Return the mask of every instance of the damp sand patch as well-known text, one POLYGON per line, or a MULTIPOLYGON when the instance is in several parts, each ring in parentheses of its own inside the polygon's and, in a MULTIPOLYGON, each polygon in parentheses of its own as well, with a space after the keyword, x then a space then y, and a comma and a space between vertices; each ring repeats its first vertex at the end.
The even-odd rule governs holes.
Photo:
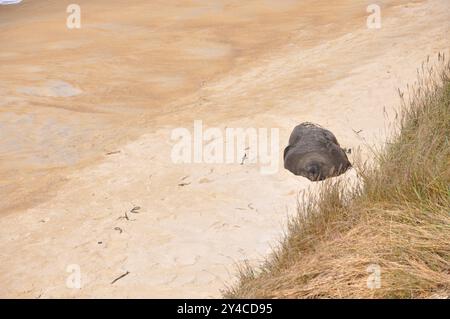
POLYGON ((59 42, 54 42, 48 45, 47 47, 52 50, 70 50, 77 49, 91 42, 87 41, 57 41, 59 42))
POLYGON ((0 5, 5 5, 18 4, 23 1, 21 0, 0 0, 0 5))
POLYGON ((207 43, 202 45, 186 49, 185 52, 190 55, 196 58, 203 59, 219 59, 228 56, 232 53, 232 49, 229 45, 220 43, 207 43))
POLYGON ((81 94, 82 92, 81 90, 64 81, 58 80, 52 80, 47 82, 43 86, 25 87, 18 88, 17 91, 24 94, 28 95, 46 97, 71 97, 76 96, 81 94))

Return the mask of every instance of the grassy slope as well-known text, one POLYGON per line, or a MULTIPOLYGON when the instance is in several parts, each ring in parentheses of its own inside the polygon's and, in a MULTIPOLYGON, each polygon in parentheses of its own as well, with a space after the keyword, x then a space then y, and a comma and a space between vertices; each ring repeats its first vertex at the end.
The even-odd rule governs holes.
POLYGON ((415 88, 410 90, 407 100, 402 97, 403 105, 396 132, 383 149, 376 152, 375 166, 359 165, 358 173, 363 183, 351 191, 342 183, 325 182, 321 191, 300 208, 297 216, 290 221, 287 234, 279 249, 258 270, 243 266, 239 283, 224 293, 224 297, 239 298, 403 298, 442 297, 450 295, 450 82, 450 63, 443 63, 445 67, 440 78, 433 73, 432 68, 422 67, 421 78, 415 88), (369 289, 366 282, 370 274, 367 269, 370 264, 379 265, 381 272, 381 288, 369 289))

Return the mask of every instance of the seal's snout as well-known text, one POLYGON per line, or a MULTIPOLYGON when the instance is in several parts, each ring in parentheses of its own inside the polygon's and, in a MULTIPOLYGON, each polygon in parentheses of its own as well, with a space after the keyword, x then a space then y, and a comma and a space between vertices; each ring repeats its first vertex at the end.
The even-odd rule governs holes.
POLYGON ((320 167, 316 164, 310 164, 310 165, 306 167, 307 178, 313 181, 321 180, 320 179, 320 167))

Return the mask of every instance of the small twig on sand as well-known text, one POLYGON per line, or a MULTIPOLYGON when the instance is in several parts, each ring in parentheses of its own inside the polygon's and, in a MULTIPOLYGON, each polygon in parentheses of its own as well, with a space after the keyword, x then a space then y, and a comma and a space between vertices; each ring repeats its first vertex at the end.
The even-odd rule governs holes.
POLYGON ((241 161, 240 165, 243 165, 245 160, 247 159, 247 153, 245 153, 241 161))
POLYGON ((128 271, 127 272, 121 275, 115 279, 111 282, 111 285, 118 281, 119 280, 123 278, 129 274, 131 273, 128 271))
POLYGON ((114 151, 106 153, 106 155, 111 155, 121 153, 120 149, 119 151, 114 151))
POLYGON ((118 227, 116 227, 113 229, 119 231, 119 233, 122 233, 123 232, 122 228, 118 227))
POLYGON ((192 184, 189 182, 185 183, 181 183, 177 185, 180 186, 182 187, 185 186, 192 184))
POLYGON ((124 214, 124 216, 120 216, 118 219, 118 220, 122 219, 126 219, 128 221, 135 221, 135 219, 130 219, 126 211, 124 214))
POLYGON ((134 213, 135 214, 139 213, 139 210, 142 208, 139 206, 135 206, 134 208, 130 210, 130 213, 134 213))
POLYGON ((185 180, 190 176, 188 175, 185 176, 180 179, 180 183, 177 185, 182 187, 185 186, 189 185, 192 183, 190 182, 182 182, 185 180))

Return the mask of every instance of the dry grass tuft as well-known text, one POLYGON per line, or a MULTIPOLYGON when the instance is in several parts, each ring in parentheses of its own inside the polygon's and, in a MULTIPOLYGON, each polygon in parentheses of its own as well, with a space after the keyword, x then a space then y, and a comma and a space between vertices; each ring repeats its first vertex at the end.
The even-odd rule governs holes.
POLYGON ((238 285, 230 288, 223 295, 229 298, 425 298, 448 297, 450 293, 450 96, 450 64, 439 55, 443 70, 439 75, 425 63, 419 71, 419 82, 407 92, 408 100, 401 91, 402 106, 393 136, 382 149, 376 152, 375 165, 359 165, 358 172, 361 181, 360 185, 351 189, 342 182, 325 182, 319 194, 312 194, 308 201, 300 207, 298 215, 289 222, 287 234, 280 246, 258 270, 245 265, 240 270, 241 275, 238 285), (381 273, 379 289, 368 289, 371 265, 379 266, 381 273))

